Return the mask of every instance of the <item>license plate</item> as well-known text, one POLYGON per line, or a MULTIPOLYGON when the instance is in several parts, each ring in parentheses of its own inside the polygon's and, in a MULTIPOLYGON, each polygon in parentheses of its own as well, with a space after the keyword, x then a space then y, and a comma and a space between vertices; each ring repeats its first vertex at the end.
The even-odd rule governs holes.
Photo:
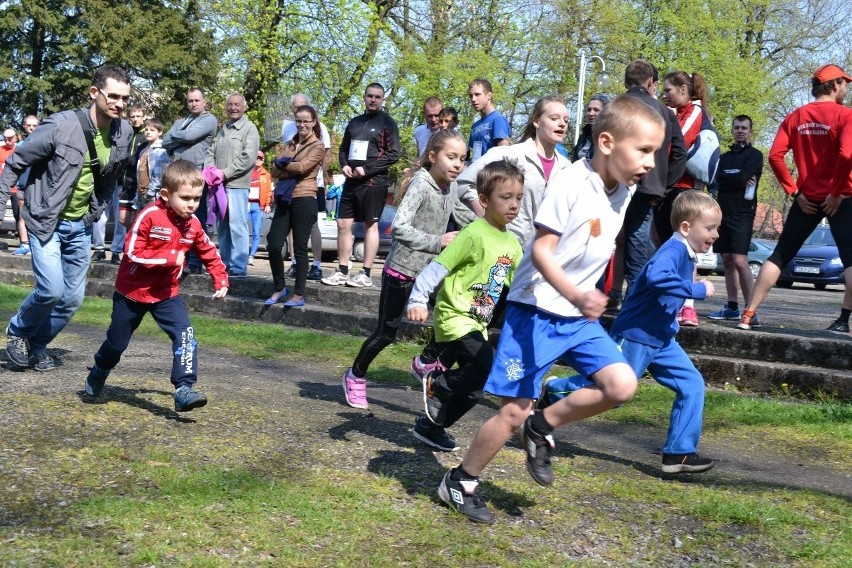
POLYGON ((820 273, 819 267, 799 266, 794 267, 794 273, 818 274, 820 273))

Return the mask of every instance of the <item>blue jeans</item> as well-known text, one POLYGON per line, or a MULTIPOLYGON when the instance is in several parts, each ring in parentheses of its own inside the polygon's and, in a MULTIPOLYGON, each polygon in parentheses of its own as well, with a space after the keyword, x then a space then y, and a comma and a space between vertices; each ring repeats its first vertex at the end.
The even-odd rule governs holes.
POLYGON ((245 275, 247 270, 249 247, 249 206, 248 198, 249 188, 227 188, 228 208, 226 218, 217 223, 217 230, 220 255, 230 274, 237 275, 245 275))
POLYGON ((657 250, 651 238, 651 229, 653 221, 653 210, 650 201, 652 197, 646 194, 636 193, 631 200, 625 214, 624 225, 624 277, 628 284, 628 288, 635 282, 644 266, 657 250))
POLYGON ((119 200, 122 189, 119 185, 115 191, 109 208, 114 222, 114 233, 112 239, 110 248, 113 256, 124 252, 124 247, 127 229, 119 220, 119 200))
POLYGON ((263 209, 260 206, 259 202, 250 202, 250 209, 249 213, 251 222, 251 242, 249 256, 254 257, 256 254, 259 247, 261 236, 262 226, 264 215, 263 209))
MULTIPOLYGON (((647 370, 657 382, 675 393, 675 399, 670 412, 670 420, 667 439, 663 449, 663 454, 687 454, 696 452, 702 430, 705 389, 704 379, 682 348, 675 339, 671 339, 659 348, 648 346, 620 337, 614 337, 625 358, 639 378, 647 370)), ((579 375, 554 379, 547 382, 545 397, 552 403, 581 388, 594 386, 593 382, 579 375)))
POLYGON ((42 352, 67 324, 82 304, 85 295, 86 279, 90 263, 90 251, 92 239, 92 227, 81 220, 71 221, 60 220, 54 232, 48 240, 43 242, 32 234, 30 240, 32 265, 35 278, 35 288, 22 303, 17 312, 9 322, 9 333, 29 340, 31 352, 42 352))

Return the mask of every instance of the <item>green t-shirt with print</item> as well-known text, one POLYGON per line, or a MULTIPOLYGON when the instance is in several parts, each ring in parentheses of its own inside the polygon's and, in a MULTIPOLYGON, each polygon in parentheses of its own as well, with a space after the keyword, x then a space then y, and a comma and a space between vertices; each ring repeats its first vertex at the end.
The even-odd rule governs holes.
POLYGON ((515 235, 509 231, 500 231, 483 219, 478 219, 463 229, 452 242, 435 260, 447 269, 448 273, 443 282, 443 286, 437 297, 433 317, 435 337, 438 342, 446 342, 454 340, 475 331, 485 334, 495 306, 504 286, 509 286, 514 271, 521 259, 523 251, 515 235))
MULTIPOLYGON (((78 219, 89 213, 91 195, 94 189, 94 176, 90 166, 90 157, 87 151, 81 172, 61 216, 62 219, 78 219)), ((110 156, 111 144, 109 136, 110 128, 96 129, 93 141, 97 153, 101 171, 105 169, 110 156)))

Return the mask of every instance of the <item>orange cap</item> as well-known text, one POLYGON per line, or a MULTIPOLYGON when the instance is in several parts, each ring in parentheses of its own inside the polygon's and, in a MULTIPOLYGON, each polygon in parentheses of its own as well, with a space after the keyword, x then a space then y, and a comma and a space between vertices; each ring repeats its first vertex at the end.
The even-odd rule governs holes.
POLYGON ((814 72, 813 77, 821 83, 823 83, 842 78, 848 83, 852 82, 852 78, 840 67, 834 64, 828 64, 820 67, 814 72))

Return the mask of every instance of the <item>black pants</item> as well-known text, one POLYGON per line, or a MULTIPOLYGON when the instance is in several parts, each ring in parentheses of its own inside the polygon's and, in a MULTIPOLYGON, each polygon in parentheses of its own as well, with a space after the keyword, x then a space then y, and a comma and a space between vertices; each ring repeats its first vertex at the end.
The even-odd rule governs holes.
MULTIPOLYGON (((415 281, 404 281, 382 272, 382 286, 380 295, 378 321, 376 329, 363 344, 352 366, 353 373, 359 377, 364 377, 369 366, 378 354, 395 339, 412 289, 415 281)), ((430 362, 437 360, 438 354, 434 342, 430 342, 424 349, 423 358, 430 362)))
POLYGON ((440 342, 436 344, 442 360, 454 360, 459 364, 456 368, 432 375, 432 387, 436 397, 442 402, 446 410, 445 428, 451 426, 475 406, 483 397, 483 389, 492 366, 495 351, 481 332, 475 331, 449 342, 440 342))
POLYGON ((172 340, 173 365, 171 375, 171 381, 175 387, 195 385, 197 378, 197 343, 182 296, 176 296, 163 301, 149 304, 133 301, 115 291, 113 298, 113 308, 110 326, 107 331, 107 337, 94 357, 96 365, 103 370, 111 370, 117 365, 123 353, 127 348, 133 333, 139 326, 146 313, 150 313, 158 325, 172 340))
POLYGON ((308 244, 312 227, 317 221, 317 205, 316 196, 294 198, 288 205, 277 204, 267 237, 267 250, 273 279, 274 289, 279 292, 285 288, 285 279, 284 258, 282 252, 288 234, 293 231, 293 256, 296 260, 295 295, 304 295, 307 273, 309 268, 308 257, 308 244))
MULTIPOLYGON (((794 202, 789 212, 780 238, 773 252, 767 260, 772 262, 782 269, 793 259, 805 241, 819 224, 825 214, 819 209, 816 214, 807 214, 803 212, 797 202, 794 202)), ((844 269, 852 267, 852 199, 843 199, 835 216, 827 218, 831 232, 835 240, 844 269)))

